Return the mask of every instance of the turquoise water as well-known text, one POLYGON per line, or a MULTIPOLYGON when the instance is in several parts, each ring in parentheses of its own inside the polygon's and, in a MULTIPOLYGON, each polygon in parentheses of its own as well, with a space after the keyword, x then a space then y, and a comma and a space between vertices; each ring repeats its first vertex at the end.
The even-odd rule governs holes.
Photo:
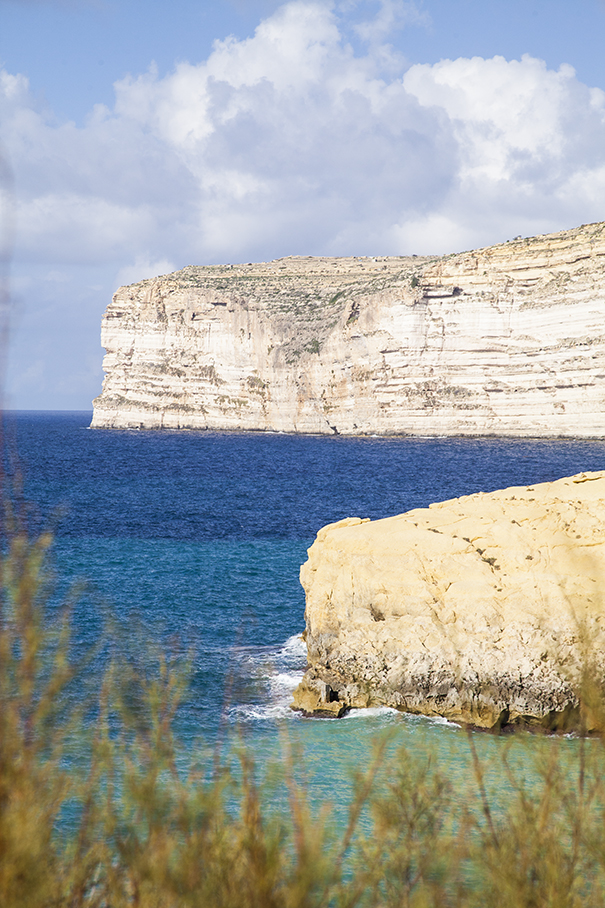
MULTIPOLYGON (((467 803, 474 785, 467 732, 451 724, 401 715, 389 710, 355 712, 341 721, 304 719, 289 709, 290 694, 304 671, 304 597, 297 575, 317 531, 326 523, 351 515, 377 518, 463 494, 543 481, 605 466, 605 445, 601 441, 464 439, 353 439, 255 434, 152 432, 88 430, 90 414, 20 414, 7 417, 10 459, 22 474, 34 526, 54 526, 57 603, 75 580, 87 580, 75 616, 78 639, 82 647, 97 641, 106 609, 121 621, 127 646, 155 646, 193 657, 191 691, 176 724, 184 749, 215 745, 221 724, 252 747, 260 767, 284 762, 284 748, 294 747, 297 768, 317 806, 330 801, 339 817, 350 797, 353 773, 370 765, 375 742, 389 733, 391 755, 403 743, 412 754, 430 753, 433 765, 446 774, 461 805, 467 803)), ((534 752, 549 742, 474 735, 494 802, 506 799, 516 779, 531 778, 534 752), (501 754, 510 752, 511 774, 503 773, 501 754)), ((572 754, 579 743, 572 739, 556 745, 572 754)))

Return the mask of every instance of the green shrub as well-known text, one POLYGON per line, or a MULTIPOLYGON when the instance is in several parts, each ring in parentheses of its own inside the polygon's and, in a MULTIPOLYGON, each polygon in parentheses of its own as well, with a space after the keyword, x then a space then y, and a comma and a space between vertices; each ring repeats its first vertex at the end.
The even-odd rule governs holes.
MULTIPOLYGON (((294 755, 285 741, 281 777, 262 776, 246 744, 208 754, 198 765, 181 753, 172 727, 188 681, 161 653, 150 663, 98 651, 81 656, 73 644, 69 606, 54 617, 48 607, 48 533, 31 540, 22 530, 7 538, 2 559, 0 618, 0 905, 4 908, 350 908, 500 908, 602 906, 605 902, 605 764, 602 738, 582 739, 572 749, 564 739, 546 737, 537 743, 531 784, 514 767, 514 741, 504 752, 499 771, 509 793, 502 804, 487 787, 472 733, 468 737, 469 755, 474 766, 474 785, 462 801, 429 754, 411 754, 402 748, 387 756, 389 740, 379 741, 367 772, 356 777, 344 832, 335 833, 328 807, 314 814, 307 791, 294 769, 305 755, 294 755), (93 698, 73 697, 73 686, 100 661, 106 665, 93 698)), ((593 714, 601 687, 587 680, 593 714)))

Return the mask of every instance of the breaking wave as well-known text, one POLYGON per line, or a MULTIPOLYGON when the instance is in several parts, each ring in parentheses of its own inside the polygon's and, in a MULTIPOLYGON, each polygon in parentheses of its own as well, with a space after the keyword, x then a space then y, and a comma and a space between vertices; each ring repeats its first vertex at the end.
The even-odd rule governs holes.
POLYGON ((293 691, 302 679, 307 663, 306 647, 301 634, 290 636, 282 645, 255 647, 238 647, 233 653, 235 678, 238 702, 229 709, 229 716, 232 720, 240 722, 259 721, 289 718, 296 718, 296 714, 290 709, 293 691))

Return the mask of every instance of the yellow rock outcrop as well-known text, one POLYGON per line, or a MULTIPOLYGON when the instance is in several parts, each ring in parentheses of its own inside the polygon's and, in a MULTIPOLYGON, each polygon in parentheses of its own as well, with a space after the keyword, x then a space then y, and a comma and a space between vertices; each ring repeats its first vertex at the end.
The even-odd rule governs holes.
POLYGON ((306 636, 310 666, 294 697, 294 707, 310 714, 338 715, 350 707, 386 705, 410 712, 438 716, 487 728, 521 725, 571 729, 578 722, 578 686, 581 668, 587 659, 602 672, 605 651, 605 472, 581 474, 553 482, 466 496, 382 520, 349 519, 321 528, 300 573, 306 596, 306 636))

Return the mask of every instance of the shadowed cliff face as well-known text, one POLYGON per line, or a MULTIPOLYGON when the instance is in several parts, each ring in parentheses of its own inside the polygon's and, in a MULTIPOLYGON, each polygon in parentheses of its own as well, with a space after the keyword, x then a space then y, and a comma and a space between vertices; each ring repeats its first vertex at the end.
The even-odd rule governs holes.
POLYGON ((93 427, 203 428, 351 434, 472 434, 601 436, 605 428, 605 222, 441 258, 290 258, 267 263, 230 266, 188 267, 176 273, 119 289, 104 316, 102 330, 106 376, 102 393, 94 402, 93 427))
POLYGON ((321 529, 300 574, 306 595, 306 637, 310 667, 294 696, 294 707, 309 714, 340 715, 348 708, 385 705, 411 712, 434 715, 489 728, 505 725, 569 728, 578 726, 582 671, 591 663, 596 677, 603 678, 605 610, 602 594, 605 571, 605 472, 593 472, 538 485, 470 495, 375 522, 351 518, 321 529))

